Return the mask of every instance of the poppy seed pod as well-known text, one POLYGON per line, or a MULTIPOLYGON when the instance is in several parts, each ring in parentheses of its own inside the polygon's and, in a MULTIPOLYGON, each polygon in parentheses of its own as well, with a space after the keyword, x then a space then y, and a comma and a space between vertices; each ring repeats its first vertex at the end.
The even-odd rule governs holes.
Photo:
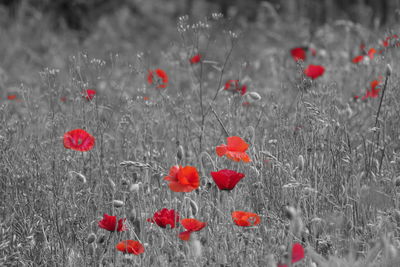
POLYGON ((119 208, 123 206, 124 206, 124 202, 120 200, 113 200, 113 205, 114 207, 119 208))
POLYGON ((88 244, 93 243, 96 239, 96 234, 94 233, 90 233, 87 238, 87 242, 88 244))

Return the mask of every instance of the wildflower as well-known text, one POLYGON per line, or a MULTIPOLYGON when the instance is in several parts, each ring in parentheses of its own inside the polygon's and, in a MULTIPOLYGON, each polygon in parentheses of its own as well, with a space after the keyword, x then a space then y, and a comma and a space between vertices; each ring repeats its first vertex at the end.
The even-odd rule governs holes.
POLYGON ((216 147, 216 152, 219 157, 225 156, 234 161, 238 162, 241 160, 244 162, 250 162, 251 160, 249 156, 246 152, 249 146, 244 140, 237 136, 233 136, 231 137, 227 137, 227 145, 223 144, 219 146, 216 147))
POLYGON ((314 65, 310 64, 304 71, 305 75, 309 77, 314 80, 315 79, 323 75, 325 71, 325 68, 323 66, 319 65, 314 65))
POLYGON ((91 101, 94 97, 96 95, 96 91, 91 89, 87 89, 84 94, 84 98, 85 96, 86 100, 91 101))
POLYGON ((65 148, 84 152, 84 151, 88 151, 92 149, 95 143, 95 138, 84 130, 82 129, 75 129, 64 134, 63 142, 65 148))
MULTIPOLYGON (((389 47, 391 45, 391 41, 395 39, 398 39, 398 35, 397 34, 393 34, 395 35, 388 36, 382 41, 382 45, 385 47, 389 47)), ((399 46, 399 43, 396 43, 396 46, 399 46)))
POLYGON ((368 98, 377 98, 379 96, 380 88, 377 88, 381 83, 382 82, 381 79, 378 79, 371 82, 370 81, 370 85, 371 89, 369 91, 367 88, 366 93, 362 98, 362 100, 364 100, 368 98))
POLYGON ((202 57, 200 54, 197 54, 195 55, 189 60, 191 64, 196 64, 200 62, 202 57))
POLYGON ((247 91, 247 85, 243 84, 243 85, 239 83, 239 80, 228 80, 225 84, 224 90, 230 91, 233 92, 238 92, 242 95, 244 95, 247 91))
MULTIPOLYGON (((295 263, 303 259, 305 255, 304 249, 300 243, 294 243, 292 247, 292 257, 291 262, 294 263, 295 263)), ((282 264, 278 264, 278 267, 287 267, 287 265, 286 264, 280 265, 282 264)))
POLYGON ((224 169, 217 172, 211 172, 211 175, 214 181, 220 190, 232 190, 241 179, 245 177, 245 174, 241 173, 231 170, 228 169, 224 169))
POLYGON ((296 62, 300 60, 305 61, 306 59, 306 49, 302 47, 297 47, 290 50, 292 58, 293 58, 296 62))
POLYGON ((356 64, 362 62, 364 58, 364 55, 360 55, 355 57, 352 59, 352 62, 356 64))
POLYGON ((175 228, 176 227, 176 223, 179 221, 179 217, 178 213, 174 210, 173 209, 169 210, 165 208, 163 209, 158 211, 154 213, 153 218, 148 218, 147 221, 153 223, 155 223, 162 228, 167 228, 165 227, 169 224, 171 228, 175 228))
POLYGON ((117 224, 117 217, 115 216, 109 216, 109 215, 105 213, 103 216, 103 218, 98 224, 99 227, 111 232, 116 232, 114 231, 121 232, 126 230, 126 229, 124 225, 126 218, 124 219, 119 219, 117 224))
POLYGON ((199 231, 204 228, 207 224, 207 223, 199 221, 199 220, 188 218, 190 219, 182 219, 180 223, 186 230, 187 231, 182 232, 179 234, 179 238, 182 240, 187 241, 190 239, 190 235, 192 232, 199 231))
POLYGON ((158 69, 154 70, 149 70, 147 78, 149 84, 155 84, 156 86, 156 88, 166 88, 168 84, 168 77, 165 71, 161 69, 158 69))
POLYGON ((17 96, 18 95, 13 94, 12 95, 8 95, 7 98, 9 100, 15 100, 17 96))
POLYGON ((231 215, 233 220, 236 225, 244 227, 250 226, 254 226, 259 224, 261 220, 259 216, 255 213, 248 212, 242 211, 233 211, 231 215))
POLYGON ((137 255, 144 253, 144 248, 142 244, 140 242, 131 240, 120 241, 116 246, 116 249, 124 253, 128 253, 132 254, 137 255))
POLYGON ((164 180, 170 181, 169 186, 170 189, 175 192, 190 192, 198 188, 200 184, 198 171, 195 167, 189 166, 184 167, 176 165, 172 167, 171 166, 170 171, 168 176, 164 177, 164 180))

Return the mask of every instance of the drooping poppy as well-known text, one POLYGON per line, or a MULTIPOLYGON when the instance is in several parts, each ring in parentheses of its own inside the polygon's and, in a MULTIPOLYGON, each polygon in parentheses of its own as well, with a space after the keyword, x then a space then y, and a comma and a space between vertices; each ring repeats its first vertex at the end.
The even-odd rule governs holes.
POLYGON ((87 89, 84 94, 84 98, 85 96, 86 100, 91 101, 94 97, 96 95, 96 91, 92 89, 87 89))
POLYGON ((168 84, 168 76, 164 70, 160 69, 155 69, 157 70, 149 70, 148 73, 147 80, 150 85, 155 85, 157 89, 158 88, 166 88, 168 84))
POLYGON ((117 224, 117 217, 115 216, 111 216, 105 213, 103 216, 103 218, 98 224, 99 227, 111 232, 116 232, 114 231, 121 232, 126 230, 124 223, 126 220, 126 218, 123 219, 119 219, 117 224))
POLYGON ((224 169, 217 172, 211 172, 211 175, 214 181, 220 190, 232 190, 241 179, 245 177, 245 174, 241 173, 231 170, 228 169, 224 169))
POLYGON ((196 168, 191 166, 186 166, 184 167, 176 165, 170 168, 169 176, 164 177, 164 180, 169 181, 169 187, 172 191, 177 192, 190 192, 198 188, 200 184, 199 174, 196 168))
POLYGON ((224 90, 229 91, 236 93, 237 92, 243 95, 247 92, 247 86, 246 84, 242 84, 238 81, 240 80, 228 80, 225 84, 224 90))
POLYGON ((314 65, 310 64, 304 71, 305 75, 311 78, 311 79, 315 79, 323 75, 325 71, 325 68, 323 66, 319 65, 314 65))
POLYGON ((244 162, 250 162, 251 160, 249 156, 246 152, 249 146, 244 140, 237 136, 233 136, 231 137, 227 137, 227 145, 223 144, 219 146, 216 147, 216 152, 219 157, 225 156, 234 161, 238 162, 242 160, 244 162))
POLYGON ((191 58, 190 58, 189 62, 192 64, 196 64, 200 62, 202 57, 201 54, 197 54, 195 55, 191 58))
POLYGON ((190 239, 190 235, 192 232, 199 231, 204 228, 207 224, 207 223, 199 221, 200 220, 189 218, 185 219, 182 219, 180 222, 182 226, 187 230, 179 234, 179 238, 182 240, 187 241, 190 239))
POLYGON ((127 253, 137 255, 144 253, 144 248, 142 244, 140 242, 132 240, 125 240, 120 242, 116 245, 116 249, 124 253, 127 253))
POLYGON ((300 60, 305 61, 306 59, 306 49, 302 47, 297 47, 290 50, 290 52, 292 57, 296 62, 300 60))
POLYGON ((169 210, 165 208, 163 209, 158 211, 154 213, 153 218, 148 218, 147 221, 153 223, 155 223, 162 228, 167 228, 165 227, 169 224, 171 228, 175 228, 176 227, 176 223, 179 221, 179 217, 178 213, 174 210, 173 209, 169 210))
POLYGON ((63 140, 64 146, 65 148, 83 152, 91 150, 95 144, 95 138, 84 130, 82 129, 76 129, 65 133, 64 136, 63 140))
POLYGON ((242 211, 233 211, 231 215, 233 220, 236 225, 244 227, 253 226, 258 225, 259 224, 261 220, 259 216, 255 213, 248 212, 242 211))
MULTIPOLYGON (((294 243, 292 247, 292 258, 291 262, 294 263, 295 263, 301 260, 305 257, 305 252, 303 246, 299 243, 294 243)), ((278 264, 278 267, 287 267, 287 265, 285 264, 278 264)))

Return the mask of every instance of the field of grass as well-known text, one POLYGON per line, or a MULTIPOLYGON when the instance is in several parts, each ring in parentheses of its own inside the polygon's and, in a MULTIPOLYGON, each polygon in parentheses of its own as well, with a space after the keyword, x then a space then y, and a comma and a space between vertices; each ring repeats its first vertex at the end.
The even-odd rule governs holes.
MULTIPOLYGON (((122 12, 100 22, 91 34, 83 38, 70 31, 56 33, 46 28, 46 22, 39 19, 12 24, 2 20, 0 53, 0 266, 328 266, 400 266, 400 219, 399 200, 400 180, 400 109, 398 28, 384 29, 374 32, 345 20, 322 26, 315 31, 304 61, 295 61, 290 54, 291 48, 303 46, 310 36, 307 20, 293 25, 278 20, 268 26, 258 24, 239 30, 231 22, 215 14, 198 22, 182 16, 175 27, 157 29, 158 25, 135 24, 132 31, 126 30, 129 15, 122 12), (173 192, 165 179, 174 165, 193 166, 199 174, 199 183, 186 192, 173 192), (241 137, 248 145, 247 153, 251 161, 235 161, 225 155, 218 156, 215 150, 233 136, 241 137), (68 148, 65 133, 75 129, 83 129, 95 138, 94 146, 84 152, 68 148), (210 173, 229 168, 246 176, 231 190, 219 190, 210 173), (173 227, 169 224, 164 228, 150 218, 164 208, 177 211, 180 219, 173 227), (186 228, 183 218, 193 218, 206 223, 205 228, 191 233, 188 242, 178 237, 186 228), (124 220, 125 232, 99 226, 104 213, 124 220), (121 252, 115 248, 123 240, 140 241, 145 251, 139 254, 138 250, 121 252), (261 220, 234 221, 231 215, 235 210, 256 213, 261 220), (323 75, 314 79, 307 77, 304 70, 311 64, 325 67, 323 75), (293 243, 304 247, 305 255, 292 264, 290 258, 293 243), (352 59, 375 47, 376 53, 364 56, 361 62, 353 64, 352 59), (157 69, 165 71, 168 81, 158 76, 157 69), (192 56, 200 54, 200 61, 191 63, 192 56), (96 91, 93 98, 86 93, 88 89, 96 91)), ((189 173, 179 178, 187 190, 189 173)))

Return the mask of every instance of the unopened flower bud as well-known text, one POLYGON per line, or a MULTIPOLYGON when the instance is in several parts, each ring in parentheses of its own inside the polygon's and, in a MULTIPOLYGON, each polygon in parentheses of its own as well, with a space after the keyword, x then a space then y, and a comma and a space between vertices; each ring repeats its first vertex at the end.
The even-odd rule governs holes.
POLYGON ((386 76, 390 76, 392 72, 392 68, 390 64, 387 64, 386 67, 386 76))
POLYGON ((99 244, 100 244, 104 243, 105 239, 105 235, 104 234, 100 234, 102 235, 99 235, 96 242, 99 244))
POLYGON ((249 92, 248 95, 253 101, 256 101, 261 100, 261 96, 256 92, 249 92))
POLYGON ((131 184, 129 188, 129 191, 132 192, 138 192, 139 190, 139 183, 134 183, 136 184, 131 184))
POLYGON ((90 233, 87 238, 87 243, 91 244, 92 243, 96 240, 96 234, 94 233, 90 233))
POLYGON ((124 202, 120 200, 113 200, 113 205, 114 207, 119 208, 123 206, 124 206, 124 202))
POLYGON ((180 145, 179 144, 177 151, 177 158, 178 160, 182 160, 184 153, 183 147, 180 145))

